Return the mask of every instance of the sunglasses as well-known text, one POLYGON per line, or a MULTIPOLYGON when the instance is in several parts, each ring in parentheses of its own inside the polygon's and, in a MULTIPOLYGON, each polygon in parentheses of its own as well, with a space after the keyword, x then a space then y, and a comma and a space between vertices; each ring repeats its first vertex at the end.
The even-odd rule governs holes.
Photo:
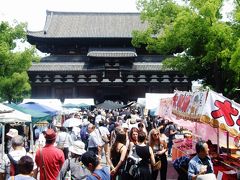
POLYGON ((152 135, 154 136, 158 136, 160 134, 158 133, 154 134, 152 135))

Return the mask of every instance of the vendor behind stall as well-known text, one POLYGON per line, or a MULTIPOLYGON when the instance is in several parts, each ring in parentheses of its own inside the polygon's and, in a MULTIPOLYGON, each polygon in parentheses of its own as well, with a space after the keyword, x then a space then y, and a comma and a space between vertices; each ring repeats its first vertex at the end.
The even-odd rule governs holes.
POLYGON ((204 141, 198 141, 196 144, 196 151, 197 155, 192 158, 189 163, 188 170, 188 178, 189 180, 193 180, 197 179, 199 175, 212 174, 215 179, 216 179, 215 175, 212 173, 214 173, 213 166, 212 162, 209 156, 209 151, 208 144, 204 141))

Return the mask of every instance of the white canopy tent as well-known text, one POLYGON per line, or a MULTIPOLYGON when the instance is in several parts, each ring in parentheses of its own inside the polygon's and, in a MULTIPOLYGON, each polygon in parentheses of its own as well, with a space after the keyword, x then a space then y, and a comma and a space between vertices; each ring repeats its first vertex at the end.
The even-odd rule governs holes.
MULTIPOLYGON (((19 111, 13 109, 0 103, 0 123, 2 127, 2 157, 3 159, 4 152, 4 148, 5 136, 4 138, 5 132, 5 124, 10 123, 24 122, 23 123, 29 122, 31 123, 31 115, 23 113, 19 111)), ((32 133, 31 134, 31 147, 33 147, 33 138, 32 133)), ((31 132, 32 132, 32 126, 31 124, 30 126, 31 132)))
POLYGON ((65 99, 63 105, 70 104, 77 104, 77 105, 82 103, 92 106, 90 105, 94 105, 94 99, 90 98, 82 98, 78 99, 65 99))
POLYGON ((146 98, 138 98, 137 101, 137 103, 145 107, 146 103, 146 98))
POLYGON ((13 109, 9 107, 4 105, 5 104, 0 104, 0 123, 4 124, 7 123, 24 122, 31 122, 31 115, 23 113, 19 111, 13 109))
POLYGON ((160 103, 160 99, 166 98, 170 98, 174 96, 174 93, 146 93, 145 96, 146 101, 146 105, 145 108, 149 110, 150 109, 154 109, 159 107, 160 103))

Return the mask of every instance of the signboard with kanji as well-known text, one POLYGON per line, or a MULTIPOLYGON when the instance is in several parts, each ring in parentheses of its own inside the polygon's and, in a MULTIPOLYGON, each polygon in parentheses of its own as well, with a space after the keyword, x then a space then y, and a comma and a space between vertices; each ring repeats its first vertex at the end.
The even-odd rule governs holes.
POLYGON ((237 103, 213 91, 209 91, 208 94, 206 102, 204 106, 204 107, 200 121, 211 125, 214 127, 219 127, 220 129, 228 131, 231 135, 235 136, 240 135, 240 104, 237 103))

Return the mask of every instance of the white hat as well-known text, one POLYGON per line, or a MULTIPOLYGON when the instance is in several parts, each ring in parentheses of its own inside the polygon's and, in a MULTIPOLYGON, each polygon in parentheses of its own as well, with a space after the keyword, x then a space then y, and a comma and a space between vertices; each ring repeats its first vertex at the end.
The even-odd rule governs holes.
POLYGON ((127 128, 128 129, 129 128, 127 123, 123 123, 122 126, 122 128, 127 128))
POLYGON ((84 118, 83 120, 83 124, 81 125, 86 126, 91 123, 87 120, 89 119, 84 118))
POLYGON ((85 145, 82 141, 78 140, 77 141, 73 141, 75 142, 69 147, 69 151, 75 154, 81 155, 86 152, 85 147, 85 145))
POLYGON ((131 118, 130 120, 130 124, 136 124, 137 122, 135 118, 131 118))
POLYGON ((18 130, 16 129, 9 129, 9 132, 5 135, 8 135, 10 137, 14 137, 18 135, 18 130))

